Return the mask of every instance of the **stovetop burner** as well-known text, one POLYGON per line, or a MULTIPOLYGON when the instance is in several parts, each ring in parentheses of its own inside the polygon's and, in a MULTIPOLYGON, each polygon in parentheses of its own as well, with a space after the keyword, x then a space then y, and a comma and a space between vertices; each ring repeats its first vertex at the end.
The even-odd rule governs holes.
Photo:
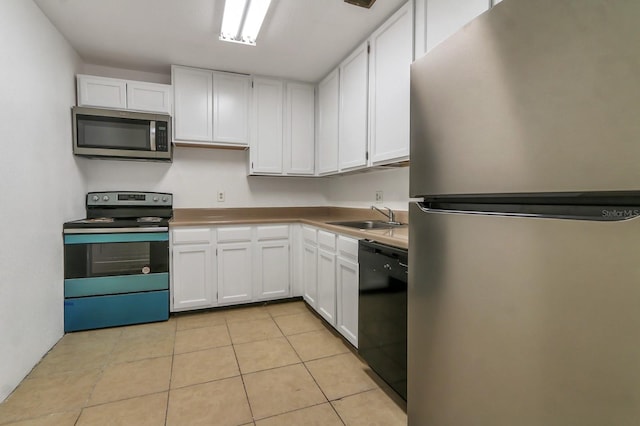
POLYGON ((132 192, 123 191, 119 192, 89 192, 86 197, 86 206, 87 218, 65 223, 63 227, 64 233, 112 233, 121 228, 124 232, 167 232, 169 221, 172 215, 172 194, 166 193, 144 192, 132 192))

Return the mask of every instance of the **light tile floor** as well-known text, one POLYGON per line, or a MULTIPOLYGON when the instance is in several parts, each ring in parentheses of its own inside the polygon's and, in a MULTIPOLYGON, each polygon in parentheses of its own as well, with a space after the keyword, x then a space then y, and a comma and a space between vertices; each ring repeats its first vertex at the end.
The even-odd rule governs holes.
POLYGON ((268 305, 176 315, 166 322, 66 334, 0 407, 0 425, 42 426, 129 425, 142 426, 169 425, 253 425, 257 426, 296 425, 378 425, 383 426, 406 425, 406 405, 357 357, 352 349, 300 301, 268 305))

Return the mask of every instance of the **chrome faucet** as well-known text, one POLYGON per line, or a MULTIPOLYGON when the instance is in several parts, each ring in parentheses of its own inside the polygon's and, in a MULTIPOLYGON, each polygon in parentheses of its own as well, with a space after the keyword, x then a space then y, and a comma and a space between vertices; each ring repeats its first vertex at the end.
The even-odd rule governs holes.
POLYGON ((390 208, 386 207, 382 207, 388 211, 388 213, 386 213, 380 209, 375 206, 371 205, 371 209, 375 210, 384 215, 388 219, 387 223, 397 223, 395 220, 395 215, 393 211, 390 208))

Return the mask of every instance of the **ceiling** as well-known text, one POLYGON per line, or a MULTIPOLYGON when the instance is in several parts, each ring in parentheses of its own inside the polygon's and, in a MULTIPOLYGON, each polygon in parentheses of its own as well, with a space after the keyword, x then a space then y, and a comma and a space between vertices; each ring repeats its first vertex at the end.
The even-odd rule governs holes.
POLYGON ((407 0, 377 0, 370 9, 350 5, 341 0, 273 0, 260 33, 255 47, 219 41, 218 37, 225 0, 34 0, 50 20, 66 38, 86 63, 142 71, 169 74, 171 63, 220 70, 276 76, 311 82, 319 81, 389 16, 407 0))

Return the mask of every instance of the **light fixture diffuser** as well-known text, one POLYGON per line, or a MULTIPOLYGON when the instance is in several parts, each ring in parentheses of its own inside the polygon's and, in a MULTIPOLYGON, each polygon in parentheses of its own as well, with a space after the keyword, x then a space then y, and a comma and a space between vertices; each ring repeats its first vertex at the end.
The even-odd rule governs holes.
POLYGON ((271 0, 226 0, 224 10, 221 31, 219 39, 223 41, 235 42, 255 46, 257 37, 269 7, 271 0))

